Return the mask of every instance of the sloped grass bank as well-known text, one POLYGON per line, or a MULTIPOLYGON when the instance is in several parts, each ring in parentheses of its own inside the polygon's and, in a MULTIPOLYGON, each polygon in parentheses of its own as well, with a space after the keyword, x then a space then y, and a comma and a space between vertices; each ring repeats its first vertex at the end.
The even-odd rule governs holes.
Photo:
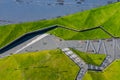
POLYGON ((98 72, 92 71, 87 72, 87 74, 85 75, 83 80, 120 80, 120 68, 119 70, 120 64, 120 59, 113 62, 113 63, 102 72, 98 72))
POLYGON ((48 50, 37 52, 33 52, 22 54, 16 54, 9 57, 8 57, 1 59, 0 60, 0 80, 75 80, 77 74, 79 70, 79 67, 71 60, 58 49, 54 50, 48 50))
POLYGON ((74 52, 81 58, 88 64, 92 64, 98 66, 100 66, 104 59, 105 59, 106 55, 102 54, 94 54, 90 53, 80 52, 79 50, 73 49, 72 48, 70 49, 74 52))
MULTIPOLYGON (((120 2, 116 3, 105 6, 98 8, 94 8, 96 9, 89 10, 82 12, 80 12, 66 16, 49 20, 45 20, 33 22, 29 22, 25 23, 17 24, 10 25, 0 26, 0 47, 2 47, 19 37, 28 32, 29 32, 43 28, 54 25, 58 24, 59 25, 67 27, 76 29, 81 30, 98 26, 102 26, 109 32, 113 35, 119 37, 120 35, 120 17, 120 2)), ((50 32, 51 33, 64 39, 95 39, 106 38, 110 38, 110 36, 109 36, 102 31, 101 30, 97 30, 85 32, 78 33, 64 30, 62 29, 58 29, 50 32), (71 35, 71 36, 68 35, 72 34, 71 35), (70 37, 65 37, 68 36, 70 37)))

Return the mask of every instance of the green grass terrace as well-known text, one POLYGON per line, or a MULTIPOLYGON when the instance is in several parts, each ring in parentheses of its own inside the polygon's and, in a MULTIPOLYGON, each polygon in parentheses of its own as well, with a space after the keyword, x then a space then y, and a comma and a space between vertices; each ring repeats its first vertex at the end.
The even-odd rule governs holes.
MULTIPOLYGON (((98 8, 94 8, 96 9, 89 10, 82 12, 80 12, 66 16, 60 17, 61 18, 56 18, 48 20, 42 20, 33 22, 29 22, 17 24, 8 25, 0 26, 0 47, 2 47, 6 45, 19 37, 28 32, 30 32, 47 27, 54 25, 59 25, 64 26, 66 27, 75 29, 80 30, 91 28, 98 26, 102 26, 110 33, 115 36, 119 37, 120 35, 119 30, 120 32, 120 3, 118 3, 120 2, 116 3, 105 6, 98 8)), ((109 36, 101 30, 100 29, 84 32, 76 33, 78 32, 69 31, 64 29, 58 28, 54 30, 53 30, 47 33, 50 33, 67 40, 80 39, 97 39, 106 38, 110 38, 110 36, 109 36), (72 36, 69 36, 70 35, 72 36)))
POLYGON ((79 67, 66 56, 61 50, 57 49, 55 50, 48 50, 36 52, 32 52, 20 54, 16 54, 11 56, 0 59, 0 80, 75 80, 76 77, 78 73, 79 69, 79 67))

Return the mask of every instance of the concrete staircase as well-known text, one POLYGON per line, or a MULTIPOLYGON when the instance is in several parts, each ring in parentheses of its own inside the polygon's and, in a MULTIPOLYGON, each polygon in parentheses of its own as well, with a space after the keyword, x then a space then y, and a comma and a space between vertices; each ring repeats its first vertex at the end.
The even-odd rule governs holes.
POLYGON ((77 80, 82 80, 82 79, 84 75, 87 71, 88 69, 88 65, 79 57, 72 51, 68 48, 63 48, 62 51, 75 63, 80 67, 80 70, 76 79, 77 80))

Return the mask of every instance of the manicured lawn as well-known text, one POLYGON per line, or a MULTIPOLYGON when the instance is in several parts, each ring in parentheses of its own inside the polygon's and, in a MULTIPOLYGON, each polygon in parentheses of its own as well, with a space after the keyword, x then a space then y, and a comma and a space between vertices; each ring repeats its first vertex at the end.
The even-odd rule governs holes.
POLYGON ((120 80, 120 59, 115 61, 111 64, 111 65, 102 72, 98 72, 92 71, 87 72, 87 74, 85 75, 83 80, 120 80))
MULTIPOLYGON (((2 47, 19 37, 24 34, 28 32, 29 32, 43 28, 51 26, 56 24, 67 27, 76 29, 81 30, 98 26, 102 25, 105 29, 113 35, 116 36, 120 36, 120 26, 119 28, 120 22, 120 2, 119 2, 117 3, 116 3, 105 6, 98 8, 94 8, 96 9, 89 10, 82 12, 80 12, 66 16, 60 17, 61 18, 56 18, 48 20, 44 20, 32 22, 28 22, 19 24, 14 24, 10 25, 0 26, 0 47, 2 47)), ((55 30, 48 32, 64 39, 95 39, 106 38, 110 38, 110 36, 109 36, 103 32, 104 31, 98 29, 98 30, 91 31, 78 33, 66 30, 60 29, 55 29, 55 30), (72 36, 69 36, 70 35, 72 36)))
POLYGON ((79 67, 74 63, 65 55, 63 54, 61 50, 57 49, 55 50, 48 50, 37 52, 32 52, 23 54, 19 54, 13 55, 12 56, 1 59, 0 60, 0 80, 75 80, 77 74, 79 70, 79 67))
MULTIPOLYGON (((12 55, 12 56, 1 59, 0 60, 0 80, 74 80, 79 70, 79 67, 74 63, 58 49, 54 50, 48 50, 37 52, 33 52, 21 54, 12 55)), ((120 2, 97 8, 93 9, 82 12, 80 12, 66 16, 65 16, 58 18, 33 22, 29 22, 18 24, 14 24, 10 25, 0 26, 0 47, 2 47, 6 45, 17 38, 26 33, 29 32, 43 28, 51 26, 56 24, 71 28, 78 29, 76 30, 81 30, 94 27, 101 25, 109 32, 113 35, 116 36, 120 36, 120 2)), ((100 29, 86 32, 81 32, 79 33, 67 30, 60 28, 58 28, 48 32, 49 33, 53 34, 61 38, 69 40, 86 39, 92 39, 111 38, 101 30, 100 29)), ((84 80, 120 80, 120 68, 119 70, 120 64, 120 60, 117 60, 113 63, 106 69, 102 72, 88 71, 84 78, 84 80)), ((100 65, 103 60, 106 56, 104 55, 85 53, 75 50, 73 50, 76 54, 80 56, 85 62, 89 64, 100 65)))
POLYGON ((7 44, 11 42, 17 38, 28 32, 29 32, 39 29, 44 28, 55 24, 57 23, 53 20, 55 19, 51 20, 47 20, 32 22, 30 22, 18 24, 14 24, 10 25, 0 26, 0 39, 1 37, 0 42, 0 47, 2 47, 7 44))
POLYGON ((103 61, 106 56, 103 54, 94 54, 90 53, 80 52, 81 51, 74 49, 70 49, 75 53, 81 58, 88 64, 91 64, 99 66, 103 61))

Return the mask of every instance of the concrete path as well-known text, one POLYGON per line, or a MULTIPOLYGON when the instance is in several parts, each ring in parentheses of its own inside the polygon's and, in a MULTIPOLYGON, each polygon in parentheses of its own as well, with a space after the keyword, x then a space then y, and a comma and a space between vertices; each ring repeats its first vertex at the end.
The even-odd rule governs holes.
POLYGON ((21 48, 16 51, 15 52, 14 54, 18 53, 24 49, 35 43, 45 37, 49 35, 48 34, 44 34, 37 37, 37 38, 33 40, 29 43, 25 45, 25 46, 21 48))
MULTIPOLYGON (((53 35, 47 34, 40 34, 42 35, 38 35, 32 38, 27 41, 23 42, 22 44, 18 45, 11 49, 1 54, 0 53, 0 57, 8 56, 12 54, 20 53, 31 52, 42 50, 53 49, 59 48, 62 49, 68 47, 76 49, 80 51, 94 54, 106 54, 106 56, 110 56, 111 57, 109 62, 106 63, 109 63, 116 59, 120 58, 120 52, 119 54, 120 50, 120 39, 112 39, 96 40, 68 40, 64 41, 66 40, 61 40, 61 39, 53 35)), ((104 61, 103 63, 103 67, 105 65, 106 61, 104 61)))
POLYGON ((102 71, 104 69, 102 67, 93 65, 92 64, 88 64, 88 70, 98 71, 102 71))
MULTIPOLYGON (((30 49, 30 52, 40 50, 38 49, 31 50, 34 48, 40 47, 37 45, 37 47, 33 45, 37 43, 38 44, 40 44, 38 45, 45 47, 43 46, 44 45, 39 43, 41 40, 43 44, 44 37, 45 38, 47 38, 47 36, 50 40, 50 35, 48 34, 41 34, 43 35, 38 35, 24 42, 19 45, 18 45, 15 47, 7 51, 2 54, 0 54, 0 58, 1 57, 9 56, 13 54, 22 53, 29 52, 30 49)), ((54 43, 52 41, 54 40, 51 40, 51 44, 54 43)), ((49 43, 49 46, 46 47, 49 47, 50 45, 49 43)), ((56 48, 56 47, 55 46, 55 48, 56 48)), ((45 49, 46 48, 44 48, 44 49, 45 49)))
POLYGON ((99 71, 103 70, 113 62, 114 60, 119 59, 120 59, 120 39, 118 38, 105 39, 95 40, 63 40, 53 35, 47 34, 40 34, 36 36, 35 36, 32 38, 22 43, 21 44, 14 47, 9 50, 4 52, 1 55, 0 53, 0 57, 11 56, 9 55, 15 54, 29 52, 34 52, 42 50, 47 50, 59 48, 63 50, 61 51, 64 51, 66 55, 78 65, 81 69, 78 75, 77 80, 81 80, 83 76, 86 72, 88 70, 92 70, 99 71), (100 66, 96 66, 91 64, 87 64, 79 57, 68 48, 73 48, 78 50, 82 52, 93 54, 105 54, 106 56, 105 60, 104 60, 100 66))
POLYGON ((100 67, 102 67, 102 70, 109 66, 114 60, 111 56, 107 56, 103 62, 102 63, 100 67))
POLYGON ((104 60, 100 66, 96 66, 91 64, 88 64, 88 70, 101 71, 105 69, 107 67, 114 61, 112 57, 111 56, 107 56, 104 60))
POLYGON ((79 57, 72 51, 68 48, 63 48, 62 51, 75 63, 80 67, 80 70, 76 79, 78 80, 82 80, 83 77, 86 72, 87 72, 88 68, 87 64, 79 57))

